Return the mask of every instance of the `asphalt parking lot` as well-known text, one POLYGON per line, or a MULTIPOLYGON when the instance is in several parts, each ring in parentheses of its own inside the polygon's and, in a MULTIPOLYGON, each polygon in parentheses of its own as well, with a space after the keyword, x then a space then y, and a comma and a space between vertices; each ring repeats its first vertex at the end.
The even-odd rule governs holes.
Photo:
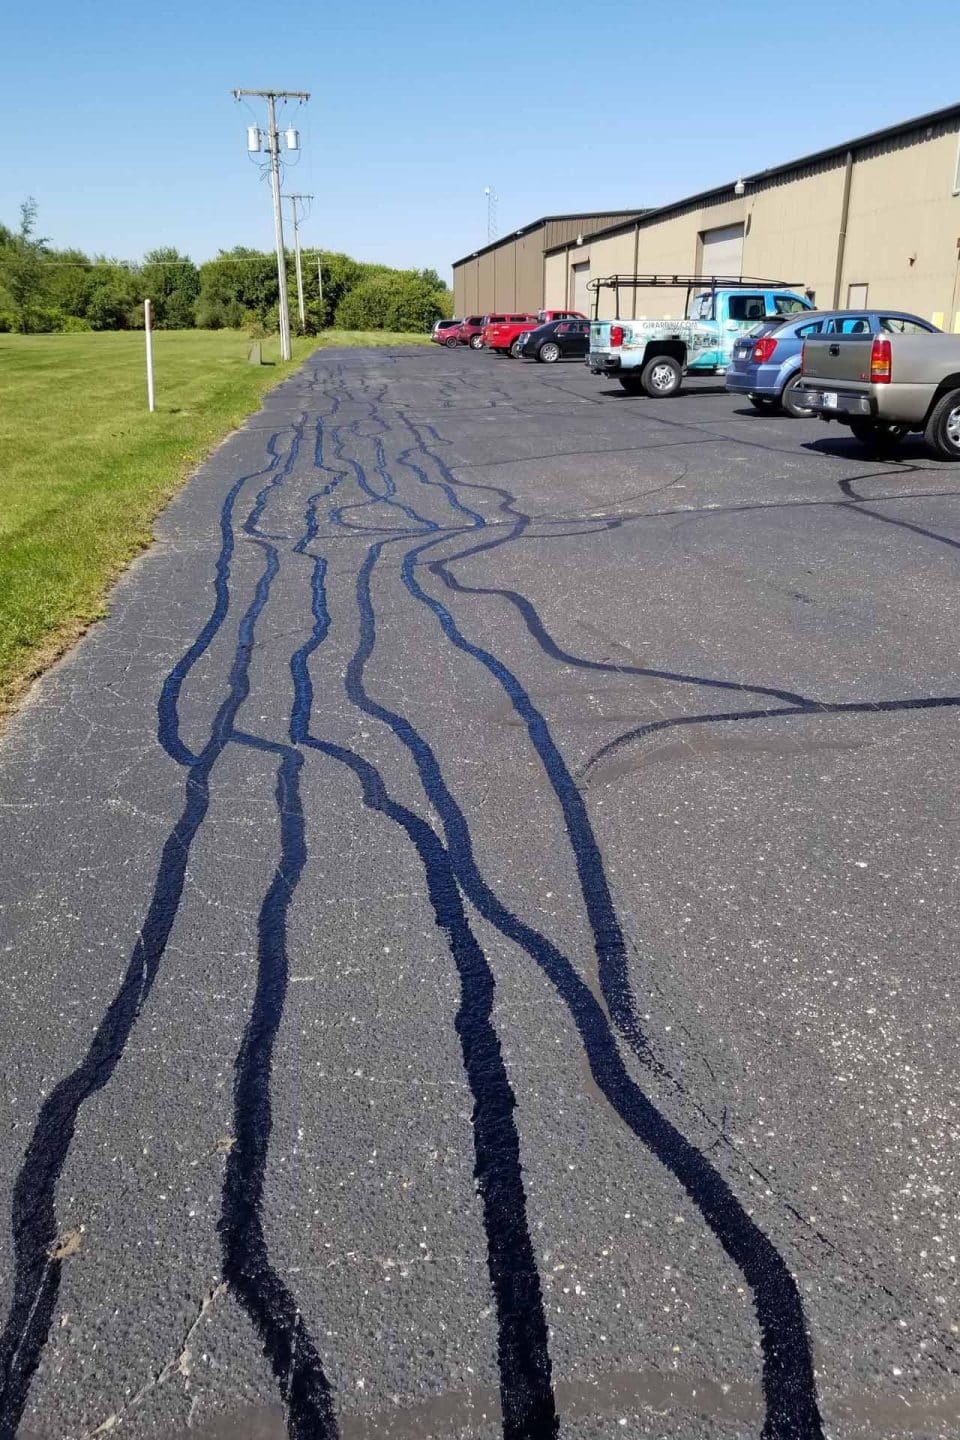
POLYGON ((957 946, 960 468, 936 463, 911 439, 894 462, 870 460, 834 426, 758 414, 704 380, 667 402, 626 395, 576 362, 549 367, 439 348, 319 352, 207 463, 157 523, 157 543, 119 583, 110 617, 40 683, 0 744, 0 1022, 7 1121, 0 1131, 0 1436, 436 1437, 451 1440, 629 1437, 947 1437, 959 1431, 957 946))

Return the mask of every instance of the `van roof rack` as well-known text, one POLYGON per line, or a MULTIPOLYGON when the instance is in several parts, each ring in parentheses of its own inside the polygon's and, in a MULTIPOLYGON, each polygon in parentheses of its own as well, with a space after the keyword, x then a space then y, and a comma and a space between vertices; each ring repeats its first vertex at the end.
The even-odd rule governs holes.
POLYGON ((801 283, 763 277, 668 273, 650 274, 620 273, 592 279, 587 282, 587 289, 593 292, 593 319, 597 318, 600 290, 606 288, 616 291, 616 319, 620 318, 620 289, 634 290, 649 287, 671 287, 686 288, 688 305, 691 291, 696 288, 701 289, 770 288, 799 290, 801 283))

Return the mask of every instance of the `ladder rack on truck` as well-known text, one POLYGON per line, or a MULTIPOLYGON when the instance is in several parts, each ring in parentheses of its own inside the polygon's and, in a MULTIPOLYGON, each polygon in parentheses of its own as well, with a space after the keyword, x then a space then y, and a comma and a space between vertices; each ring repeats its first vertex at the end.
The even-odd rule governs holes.
POLYGON ((750 289, 765 289, 794 290, 800 288, 800 282, 790 282, 759 277, 735 277, 681 274, 640 274, 621 273, 603 277, 597 277, 587 282, 587 289, 593 292, 592 319, 598 319, 600 289, 614 289, 616 299, 615 319, 620 319, 620 291, 659 287, 686 288, 685 311, 689 309, 691 292, 708 290, 745 288, 750 289))

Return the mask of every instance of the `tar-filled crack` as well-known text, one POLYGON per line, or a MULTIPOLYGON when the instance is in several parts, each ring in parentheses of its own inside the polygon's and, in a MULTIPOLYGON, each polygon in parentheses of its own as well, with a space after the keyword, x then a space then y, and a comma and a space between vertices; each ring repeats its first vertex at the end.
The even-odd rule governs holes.
MULTIPOLYGON (((364 805, 394 824, 418 857, 425 893, 459 979, 456 1034, 472 1102, 474 1169, 496 1315, 502 1425, 507 1440, 549 1440, 559 1429, 542 1288, 530 1229, 514 1094, 494 1020, 495 975, 470 923, 466 903, 533 962, 565 1005, 597 1088, 620 1121, 674 1178, 750 1288, 760 1335, 766 1440, 818 1440, 822 1432, 806 1317, 791 1269, 709 1156, 729 1144, 724 1113, 707 1148, 699 1150, 645 1092, 624 1060, 622 1042, 651 1078, 685 1094, 648 1042, 633 995, 625 940, 583 790, 599 763, 653 733, 679 727, 794 717, 911 711, 960 705, 960 695, 830 703, 770 685, 574 655, 552 637, 531 600, 517 590, 462 582, 451 567, 501 548, 575 532, 554 527, 592 522, 597 534, 652 516, 532 517, 506 488, 458 478, 440 453, 446 442, 432 425, 399 405, 384 409, 388 386, 369 387, 362 363, 318 360, 285 393, 327 403, 316 421, 312 457, 303 456, 307 416, 268 433, 265 465, 234 483, 223 500, 211 615, 164 681, 158 703, 158 740, 185 775, 183 810, 162 848, 153 894, 121 983, 82 1060, 45 1098, 14 1188, 12 1223, 16 1269, 14 1293, 0 1342, 0 1440, 13 1440, 49 1331, 63 1264, 57 1253, 56 1191, 83 1104, 110 1082, 153 988, 187 884, 191 847, 207 816, 213 772, 226 746, 252 749, 277 761, 274 803, 280 840, 276 867, 256 914, 255 991, 234 1067, 233 1130, 220 1152, 224 1169, 219 1227, 225 1284, 253 1323, 274 1372, 292 1437, 330 1440, 338 1434, 334 1389, 297 1300, 271 1260, 261 1214, 272 1130, 271 1077, 288 982, 316 979, 322 1005, 322 975, 291 975, 287 944, 290 906, 309 859, 300 781, 308 756, 351 772, 364 805), (601 1000, 561 949, 500 899, 479 868, 469 822, 433 747, 408 717, 371 694, 366 675, 377 644, 376 577, 399 574, 406 598, 432 618, 439 648, 452 647, 503 692, 551 789, 571 854, 595 953, 601 1000), (489 646, 471 638, 450 606, 465 595, 512 607, 540 654, 569 668, 648 678, 778 702, 695 715, 669 716, 626 732, 598 750, 574 776, 521 675, 489 646), (256 633, 280 570, 308 578, 310 630, 288 659, 293 692, 287 739, 267 738, 238 723, 248 693, 256 633), (245 489, 260 482, 242 532, 263 557, 254 592, 239 622, 225 696, 199 749, 181 736, 178 706, 191 672, 222 631, 231 606, 236 507, 245 489), (326 707, 341 687, 357 713, 387 729, 414 762, 425 814, 395 799, 374 763, 323 733, 326 707), (349 576, 359 638, 343 672, 323 660, 331 623, 325 588, 333 574, 349 576), (273 527, 270 518, 299 466, 325 478, 297 504, 296 535, 273 527), (445 508, 444 523, 416 508, 422 498, 445 508), (425 574, 444 585, 449 607, 421 582, 425 574), (343 565, 334 573, 322 548, 337 539, 336 553, 343 565), (364 412, 341 420, 346 404, 364 412), (322 689, 311 671, 325 669, 322 689)), ((957 541, 866 508, 847 483, 842 504, 953 546, 957 541)), ((440 409, 457 409, 457 385, 442 382, 440 409)), ((176 1360, 162 1367, 138 1396, 177 1372, 176 1360)))

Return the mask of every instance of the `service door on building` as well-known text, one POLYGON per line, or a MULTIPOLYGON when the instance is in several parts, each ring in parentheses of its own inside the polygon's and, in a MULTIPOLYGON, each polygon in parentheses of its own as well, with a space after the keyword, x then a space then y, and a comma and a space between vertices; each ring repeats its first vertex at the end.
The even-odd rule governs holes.
POLYGON ((744 224, 735 224, 704 231, 701 237, 702 252, 701 273, 708 276, 740 277, 742 273, 742 256, 744 232, 744 224))
POLYGON ((572 275, 573 279, 571 308, 579 311, 585 315, 591 315, 590 305, 591 294, 586 287, 590 277, 590 264, 588 260, 587 262, 572 265, 572 275))

